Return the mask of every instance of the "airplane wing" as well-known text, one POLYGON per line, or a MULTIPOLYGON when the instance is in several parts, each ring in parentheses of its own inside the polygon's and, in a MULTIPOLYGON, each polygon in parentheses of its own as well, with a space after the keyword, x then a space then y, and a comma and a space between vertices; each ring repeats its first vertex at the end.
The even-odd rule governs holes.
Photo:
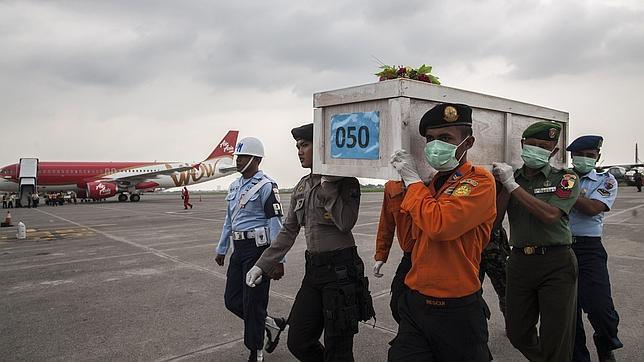
POLYGON ((134 184, 147 180, 153 179, 159 176, 164 175, 168 175, 177 172, 187 171, 193 169, 199 169, 201 164, 199 163, 192 165, 187 165, 173 168, 169 169, 161 170, 150 172, 143 172, 132 175, 128 175, 118 176, 119 173, 102 178, 102 180, 107 181, 112 181, 123 185, 127 185, 134 184))

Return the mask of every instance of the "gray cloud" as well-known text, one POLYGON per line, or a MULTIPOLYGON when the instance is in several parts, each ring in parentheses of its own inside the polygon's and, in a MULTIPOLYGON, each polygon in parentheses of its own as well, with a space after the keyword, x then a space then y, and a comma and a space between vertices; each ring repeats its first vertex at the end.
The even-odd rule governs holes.
MULTIPOLYGON (((64 124, 94 138, 92 142, 79 141, 77 146, 87 148, 87 158, 97 156, 92 147, 105 149, 118 141, 113 157, 124 159, 153 145, 155 139, 170 145, 183 128, 198 129, 197 133, 209 132, 216 139, 222 129, 237 127, 252 133, 271 122, 283 138, 289 128, 311 119, 311 93, 375 81, 378 65, 372 55, 390 64, 403 62, 407 65, 431 64, 446 85, 466 86, 478 91, 485 89, 530 102, 579 107, 584 103, 566 97, 587 87, 589 77, 608 84, 632 81, 633 94, 638 94, 644 59, 644 7, 637 1, 546 1, 522 2, 503 0, 446 2, 417 0, 403 3, 388 1, 217 1, 122 1, 0 2, 0 119, 4 132, 18 132, 26 125, 56 135, 64 124), (537 93, 533 87, 544 87, 565 78, 567 94, 549 90, 537 93)), ((191 146, 174 145, 165 149, 177 158, 201 154, 215 141, 205 138, 191 146)), ((41 141, 28 148, 65 158, 72 154, 41 141)), ((267 141, 279 152, 290 152, 292 147, 276 137, 267 141)), ((19 140, 8 144, 20 155, 27 153, 19 140)))

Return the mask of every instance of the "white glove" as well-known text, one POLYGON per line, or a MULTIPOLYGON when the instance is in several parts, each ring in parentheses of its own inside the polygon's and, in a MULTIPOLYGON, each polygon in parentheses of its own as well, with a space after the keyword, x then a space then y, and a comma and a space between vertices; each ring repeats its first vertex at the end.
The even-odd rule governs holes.
POLYGON ((514 172, 513 167, 505 163, 493 163, 493 167, 492 172, 496 180, 502 183, 509 193, 511 193, 520 186, 515 180, 514 177, 514 172))
POLYGON ((418 172, 416 164, 411 155, 405 150, 397 150, 391 157, 390 162, 394 168, 398 171, 405 185, 408 186, 414 183, 422 182, 418 172))
POLYGON ((380 270, 384 264, 384 261, 376 261, 373 267, 373 273, 374 277, 380 278, 384 275, 380 273, 380 270))
POLYGON ((262 269, 257 266, 253 266, 248 272, 246 275, 246 284, 250 287, 254 287, 262 281, 262 273, 263 273, 262 269))

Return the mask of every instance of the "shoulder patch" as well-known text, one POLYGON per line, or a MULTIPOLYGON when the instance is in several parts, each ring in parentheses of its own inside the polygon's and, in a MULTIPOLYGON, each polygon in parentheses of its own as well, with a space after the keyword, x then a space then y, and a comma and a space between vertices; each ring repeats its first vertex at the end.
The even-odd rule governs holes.
POLYGON ((577 179, 577 175, 568 173, 563 176, 561 181, 560 182, 560 188, 567 191, 571 190, 574 186, 577 179))
POLYGON ((463 184, 468 184, 474 187, 478 186, 478 182, 472 179, 465 179, 460 181, 462 185, 463 184))
POLYGON ((464 183, 460 185, 453 191, 452 195, 458 197, 467 196, 471 193, 473 186, 470 185, 470 184, 464 183))
POLYGON ((608 179, 605 183, 605 185, 604 185, 606 190, 611 190, 615 185, 614 181, 612 179, 608 179))
POLYGON ((609 196, 610 194, 611 193, 607 190, 599 188, 598 190, 597 188, 597 192, 601 195, 605 197, 609 196))

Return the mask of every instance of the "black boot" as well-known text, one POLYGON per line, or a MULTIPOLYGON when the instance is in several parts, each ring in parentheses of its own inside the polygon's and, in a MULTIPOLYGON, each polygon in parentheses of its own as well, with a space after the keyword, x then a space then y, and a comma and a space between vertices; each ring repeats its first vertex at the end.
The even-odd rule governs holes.
POLYGON ((279 338, 282 331, 286 328, 287 324, 286 319, 282 318, 274 318, 268 317, 267 320, 265 329, 267 338, 264 349, 268 353, 272 353, 275 349, 279 343, 279 338), (274 323, 269 323, 271 318, 274 323), (273 337, 273 333, 275 333, 274 339, 273 337))

